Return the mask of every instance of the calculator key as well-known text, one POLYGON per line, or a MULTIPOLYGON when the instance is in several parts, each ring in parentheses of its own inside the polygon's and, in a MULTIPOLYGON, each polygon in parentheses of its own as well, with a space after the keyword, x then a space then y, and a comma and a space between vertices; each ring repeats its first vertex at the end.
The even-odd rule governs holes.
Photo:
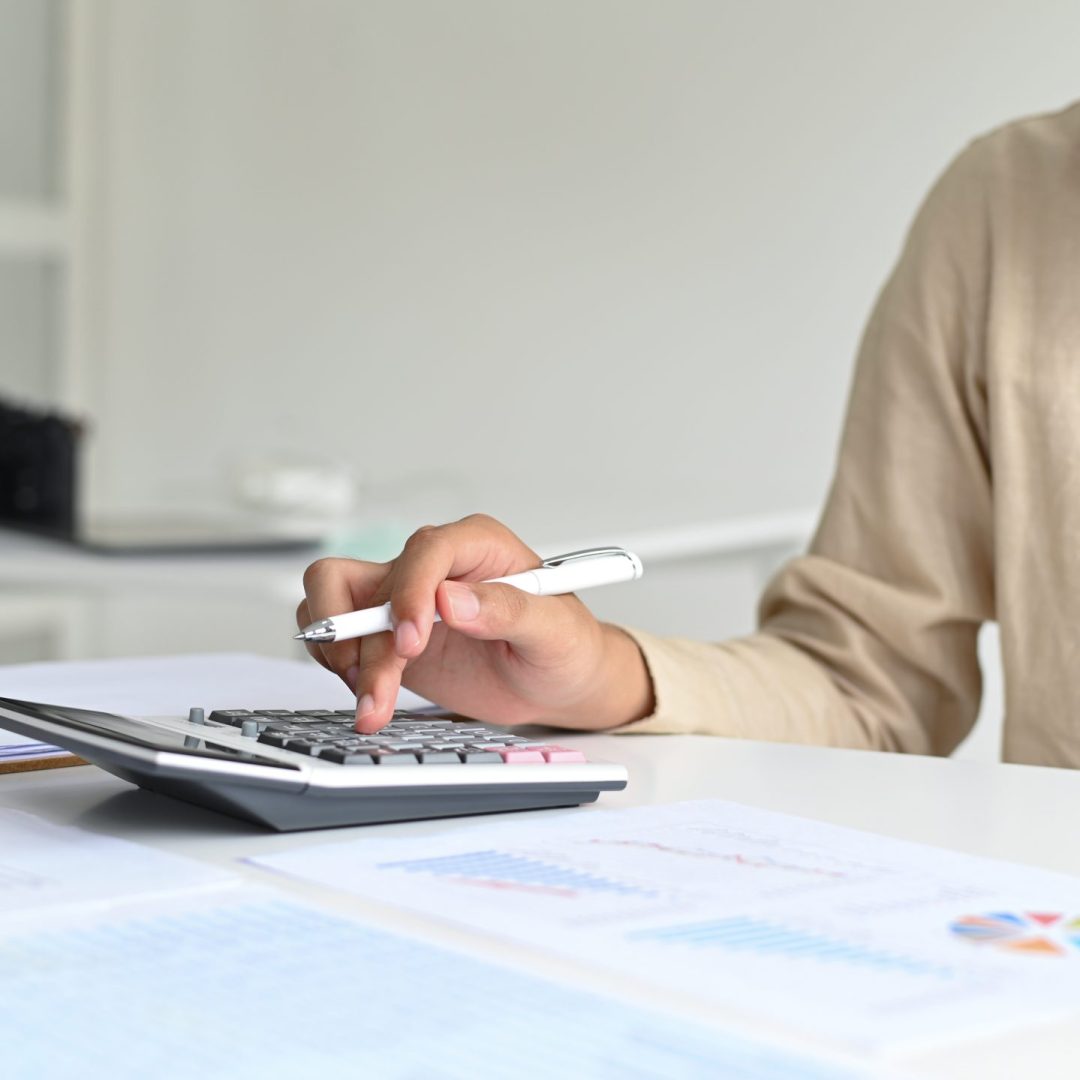
MULTIPOLYGON (((308 753, 313 757, 323 757, 328 751, 337 751, 341 749, 331 742, 321 742, 313 744, 308 753)), ((347 748, 347 753, 359 753, 364 752, 362 748, 347 748)))
POLYGON ((539 748, 545 759, 548 763, 558 764, 586 763, 586 757, 581 751, 556 745, 550 745, 539 748))
POLYGON ((295 737, 291 733, 285 732, 279 732, 265 731, 259 735, 257 741, 260 743, 274 747, 284 748, 286 743, 295 737))
POLYGON ((508 764, 545 763, 545 758, 539 750, 531 749, 521 749, 514 747, 502 747, 498 752, 504 762, 508 764))
POLYGON ((210 721, 228 724, 231 726, 239 726, 244 719, 250 718, 254 715, 248 710, 216 710, 211 712, 209 717, 210 721))
POLYGON ((364 752, 357 752, 339 749, 330 748, 321 750, 318 759, 345 765, 372 765, 376 762, 372 754, 364 752))
POLYGON ((304 740, 295 739, 286 740, 284 749, 294 752, 314 756, 317 752, 325 744, 304 740))
POLYGON ((272 717, 272 716, 285 717, 291 717, 297 714, 292 710, 270 709, 257 709, 252 711, 258 715, 272 717))
POLYGON ((374 748, 370 752, 376 763, 383 766, 418 765, 419 761, 417 754, 374 748))
POLYGON ((457 752, 450 750, 418 750, 417 755, 422 764, 458 764, 462 762, 457 752))
POLYGON ((503 760, 501 755, 493 751, 478 750, 470 749, 463 749, 458 752, 462 761, 467 764, 478 764, 482 763, 501 764, 503 760))
POLYGON ((492 742, 475 742, 470 744, 466 744, 465 748, 477 751, 500 751, 504 749, 504 744, 492 742))

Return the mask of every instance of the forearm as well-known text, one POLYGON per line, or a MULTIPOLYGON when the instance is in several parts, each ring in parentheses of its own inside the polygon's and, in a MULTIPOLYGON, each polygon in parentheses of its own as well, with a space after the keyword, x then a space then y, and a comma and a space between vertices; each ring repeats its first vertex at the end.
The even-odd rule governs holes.
POLYGON ((617 729, 619 734, 700 734, 853 748, 928 751, 921 732, 917 728, 898 741, 880 715, 843 691, 826 665, 814 661, 795 646, 771 634, 760 633, 718 644, 659 637, 636 629, 630 631, 647 663, 653 697, 653 709, 646 717, 617 729))

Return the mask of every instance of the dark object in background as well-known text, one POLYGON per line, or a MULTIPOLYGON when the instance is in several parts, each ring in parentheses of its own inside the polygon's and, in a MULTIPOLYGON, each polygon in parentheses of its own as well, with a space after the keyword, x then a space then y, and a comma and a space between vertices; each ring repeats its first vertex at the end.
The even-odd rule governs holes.
POLYGON ((60 537, 72 537, 76 530, 77 480, 77 446, 81 430, 78 423, 54 413, 37 412, 0 401, 0 523, 60 537))
POLYGON ((102 554, 128 555, 145 554, 244 553, 311 551, 321 539, 307 531, 221 515, 194 514, 189 512, 135 514, 86 520, 79 507, 78 470, 83 429, 80 423, 53 412, 42 412, 0 401, 0 527, 11 528, 76 544, 84 549, 102 554))

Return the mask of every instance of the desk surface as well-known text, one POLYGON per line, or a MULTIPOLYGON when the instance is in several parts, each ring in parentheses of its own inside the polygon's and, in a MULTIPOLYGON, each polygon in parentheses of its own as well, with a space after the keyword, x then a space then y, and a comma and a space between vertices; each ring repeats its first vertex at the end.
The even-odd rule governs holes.
MULTIPOLYGON (((625 763, 632 777, 627 790, 601 798, 600 809, 698 798, 722 798, 966 852, 1001 858, 1080 875, 1080 847, 1074 843, 1070 825, 1080 816, 1080 776, 1072 771, 695 737, 560 736, 560 742, 574 741, 594 756, 625 763)), ((244 856, 359 835, 429 835, 455 829, 456 821, 449 820, 277 835, 219 815, 138 790, 92 767, 0 777, 0 805, 20 808, 62 825, 76 825, 222 865, 244 856)), ((1074 1076, 1080 1055, 1080 1030, 1059 1023, 1012 1034, 924 1054, 907 1062, 915 1075, 954 1077, 1074 1076)), ((376 917, 382 924, 437 940, 467 943, 482 955, 516 954, 523 964, 539 974, 570 974, 566 964, 474 938, 468 931, 433 925, 417 916, 321 894, 317 887, 288 881, 282 887, 376 917)), ((577 981, 601 990, 614 988, 608 977, 573 968, 577 981)), ((528 818, 596 811, 592 809, 534 812, 528 818)), ((255 869, 237 866, 242 873, 257 874, 255 869)))

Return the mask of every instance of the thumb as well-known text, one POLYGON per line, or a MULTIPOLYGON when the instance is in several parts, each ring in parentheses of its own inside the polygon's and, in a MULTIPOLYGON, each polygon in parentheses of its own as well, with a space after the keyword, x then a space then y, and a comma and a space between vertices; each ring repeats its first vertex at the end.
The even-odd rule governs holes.
POLYGON ((479 640, 505 641, 526 658, 540 658, 564 651, 566 642, 579 636, 573 632, 583 610, 579 601, 568 604, 566 596, 537 597, 506 584, 477 584, 446 580, 438 589, 436 601, 442 621, 454 631, 479 640))

